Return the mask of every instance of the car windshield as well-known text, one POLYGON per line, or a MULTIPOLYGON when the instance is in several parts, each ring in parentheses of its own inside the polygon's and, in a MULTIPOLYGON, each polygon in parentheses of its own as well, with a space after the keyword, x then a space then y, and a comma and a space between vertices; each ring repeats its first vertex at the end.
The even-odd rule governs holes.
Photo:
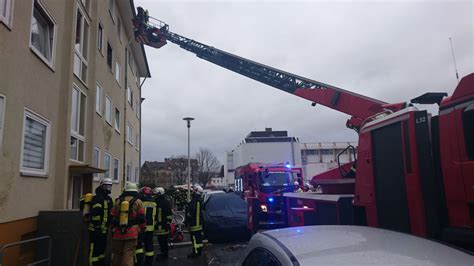
POLYGON ((290 184, 290 180, 291 174, 288 172, 263 172, 261 176, 262 176, 261 180, 261 184, 263 187, 278 186, 289 186, 290 184))

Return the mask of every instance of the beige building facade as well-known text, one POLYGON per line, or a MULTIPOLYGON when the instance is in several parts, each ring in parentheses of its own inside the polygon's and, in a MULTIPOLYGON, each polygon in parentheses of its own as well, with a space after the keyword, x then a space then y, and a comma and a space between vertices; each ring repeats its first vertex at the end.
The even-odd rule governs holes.
MULTIPOLYGON (((114 180, 113 197, 117 197, 125 181, 139 181, 141 120, 141 83, 150 75, 144 47, 134 41, 132 18, 136 10, 132 0, 0 0, 0 245, 31 237, 36 229, 36 218, 40 210, 65 209, 78 209, 81 195, 92 191, 98 185, 101 178, 109 177, 114 180)), ((22 255, 19 248, 17 256, 21 261, 22 255)))

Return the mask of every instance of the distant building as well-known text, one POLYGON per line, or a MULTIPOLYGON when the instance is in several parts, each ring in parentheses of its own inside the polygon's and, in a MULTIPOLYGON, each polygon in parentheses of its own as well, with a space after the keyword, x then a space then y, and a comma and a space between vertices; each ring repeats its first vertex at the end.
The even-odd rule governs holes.
MULTIPOLYGON (((187 158, 165 158, 165 162, 151 161, 145 161, 141 169, 141 184, 151 185, 156 186, 161 186, 167 188, 173 185, 179 185, 186 184, 187 176, 187 168, 188 162, 187 158)), ((194 182, 196 175, 197 177, 198 162, 195 158, 190 160, 191 166, 191 181, 194 182)))
MULTIPOLYGON (((235 168, 252 162, 267 163, 289 163, 294 166, 302 168, 305 179, 308 180, 313 176, 317 174, 333 168, 337 166, 337 155, 349 145, 357 146, 357 143, 347 142, 304 143, 299 143, 299 139, 289 136, 287 131, 274 131, 270 128, 266 128, 265 131, 251 131, 245 138, 234 150, 226 153, 226 158, 224 166, 224 174, 225 182, 229 185, 234 184, 234 174, 235 168)), ((341 163, 350 161, 354 157, 348 151, 340 156, 341 163)))
POLYGON ((225 178, 223 177, 212 177, 206 186, 208 188, 223 188, 227 186, 227 183, 225 178))

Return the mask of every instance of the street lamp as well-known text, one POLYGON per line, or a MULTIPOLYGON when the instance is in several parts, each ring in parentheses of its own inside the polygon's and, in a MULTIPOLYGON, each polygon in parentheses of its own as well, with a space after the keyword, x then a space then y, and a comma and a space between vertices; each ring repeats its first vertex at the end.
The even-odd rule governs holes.
POLYGON ((187 199, 189 203, 191 199, 190 194, 190 177, 191 173, 190 158, 190 133, 191 121, 195 119, 191 117, 186 117, 182 119, 186 121, 187 121, 188 135, 188 166, 187 185, 187 199))

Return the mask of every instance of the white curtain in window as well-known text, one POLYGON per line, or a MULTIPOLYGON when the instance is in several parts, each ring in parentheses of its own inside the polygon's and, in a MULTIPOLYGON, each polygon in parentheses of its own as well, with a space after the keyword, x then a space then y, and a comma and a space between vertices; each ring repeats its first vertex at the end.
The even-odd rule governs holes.
POLYGON ((26 116, 24 137, 23 160, 23 167, 39 169, 44 169, 45 152, 46 138, 46 133, 47 127, 44 125, 26 116))
POLYGON ((31 43, 46 59, 51 60, 51 39, 49 26, 43 15, 37 9, 35 6, 34 14, 32 20, 31 43))

